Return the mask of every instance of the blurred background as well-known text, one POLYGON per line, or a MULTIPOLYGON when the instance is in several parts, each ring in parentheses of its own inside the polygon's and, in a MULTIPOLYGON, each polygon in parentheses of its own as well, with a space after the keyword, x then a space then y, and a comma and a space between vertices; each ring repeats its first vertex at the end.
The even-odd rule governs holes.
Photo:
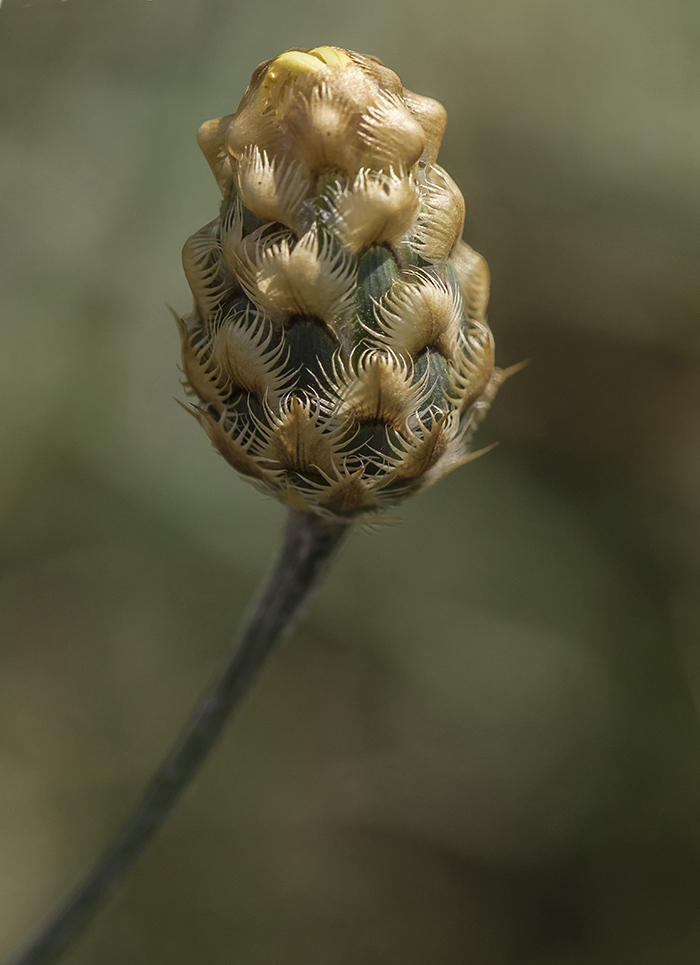
POLYGON ((66 960, 67 965, 619 965, 683 965, 700 961, 700 776, 698 739, 700 586, 699 6, 692 0, 356 0, 351 4, 255 0, 4 0, 0 9, 0 234, 1 238, 0 473, 0 952, 9 953, 86 867, 129 807, 213 672, 279 543, 284 511, 239 480, 180 407, 177 331, 164 304, 190 310, 179 254, 185 238, 216 215, 219 193, 193 138, 201 121, 235 110, 254 67, 290 46, 339 45, 380 56, 411 89, 442 100, 450 114, 441 160, 467 197, 466 240, 487 257, 492 273, 491 321, 502 367, 530 357, 532 364, 505 385, 476 441, 500 446, 400 510, 402 523, 353 537, 295 636, 276 655, 201 778, 122 891, 66 960))

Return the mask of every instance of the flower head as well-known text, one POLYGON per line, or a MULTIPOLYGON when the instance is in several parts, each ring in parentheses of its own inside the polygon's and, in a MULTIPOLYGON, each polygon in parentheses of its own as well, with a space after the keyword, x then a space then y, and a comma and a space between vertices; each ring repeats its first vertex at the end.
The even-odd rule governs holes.
POLYGON ((446 111, 436 101, 405 91, 397 75, 375 58, 326 46, 286 52, 257 68, 236 113, 202 124, 197 139, 224 196, 220 216, 186 241, 182 258, 195 303, 192 314, 180 320, 186 387, 200 399, 194 410, 218 450, 240 473, 264 491, 302 510, 350 518, 381 510, 426 487, 469 458, 468 443, 503 378, 494 365, 492 337, 485 318, 489 283, 486 262, 461 240, 465 204, 455 182, 435 163, 446 122, 446 111))

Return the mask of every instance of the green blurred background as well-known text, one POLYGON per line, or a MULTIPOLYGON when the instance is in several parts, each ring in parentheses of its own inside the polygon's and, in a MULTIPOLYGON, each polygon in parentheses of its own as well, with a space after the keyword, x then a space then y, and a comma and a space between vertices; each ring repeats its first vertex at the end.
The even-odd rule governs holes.
POLYGON ((402 523, 352 538, 304 624, 274 659, 198 783, 124 889, 65 963, 78 965, 683 965, 700 961, 700 777, 697 709, 700 696, 700 345, 698 267, 700 8, 695 0, 397 0, 335 4, 273 0, 4 0, 0 9, 1 400, 0 765, 0 951, 9 952, 87 865, 129 806, 211 674, 278 544, 284 511, 240 481, 179 407, 178 339, 165 303, 189 310, 179 251, 186 237, 217 214, 218 191, 193 138, 200 122, 235 109, 255 65, 292 46, 339 45, 380 56, 412 90, 441 99, 450 115, 441 160, 467 197, 466 239, 491 263, 493 289, 490 315, 501 365, 534 360, 504 387, 477 441, 500 447, 401 509, 402 523))

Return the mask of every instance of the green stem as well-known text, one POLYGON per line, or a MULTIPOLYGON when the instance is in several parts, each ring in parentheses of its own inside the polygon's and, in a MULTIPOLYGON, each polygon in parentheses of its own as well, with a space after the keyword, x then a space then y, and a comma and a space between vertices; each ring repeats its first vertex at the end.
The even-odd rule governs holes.
POLYGON ((198 702, 190 718, 129 816, 93 867, 79 883, 63 905, 30 942, 8 965, 51 965, 79 937, 123 880, 194 778, 233 713, 247 693, 271 650, 281 637, 290 631, 313 590, 323 575, 331 556, 350 528, 347 524, 325 520, 307 513, 290 510, 282 552, 257 604, 248 616, 238 642, 211 685, 198 702))

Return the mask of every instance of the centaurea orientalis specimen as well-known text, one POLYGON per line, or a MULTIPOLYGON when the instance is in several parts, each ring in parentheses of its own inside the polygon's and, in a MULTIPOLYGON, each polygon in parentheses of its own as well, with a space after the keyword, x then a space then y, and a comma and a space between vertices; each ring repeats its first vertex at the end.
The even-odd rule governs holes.
POLYGON ((183 264, 195 300, 191 315, 179 317, 185 389, 196 398, 192 410, 225 460, 259 489, 289 505, 289 519, 282 553, 234 648, 129 817, 88 875, 35 939, 13 961, 13 965, 46 965, 59 959, 117 887, 192 780, 275 643, 289 631, 335 551, 354 523, 373 519, 378 513, 427 487, 472 457, 469 442, 505 375, 494 366, 493 341, 485 316, 489 284, 486 262, 461 240, 465 203, 453 180, 436 162, 447 114, 437 101, 411 93, 381 61, 332 46, 308 50, 291 50, 258 67, 236 113, 203 124, 197 138, 223 195, 219 216, 191 237, 183 249, 183 264))
POLYGON ((199 398, 194 411, 221 455, 251 483, 302 511, 342 520, 366 517, 426 488, 470 457, 468 445, 503 376, 494 366, 493 340, 485 319, 489 282, 485 261, 461 240, 465 206, 456 184, 436 162, 447 114, 438 102, 406 91, 397 75, 376 59, 331 46, 291 51, 259 67, 236 113, 203 124, 197 138, 224 196, 219 217, 194 234, 185 245, 182 261, 196 302, 191 316, 179 320, 186 388, 199 398))

